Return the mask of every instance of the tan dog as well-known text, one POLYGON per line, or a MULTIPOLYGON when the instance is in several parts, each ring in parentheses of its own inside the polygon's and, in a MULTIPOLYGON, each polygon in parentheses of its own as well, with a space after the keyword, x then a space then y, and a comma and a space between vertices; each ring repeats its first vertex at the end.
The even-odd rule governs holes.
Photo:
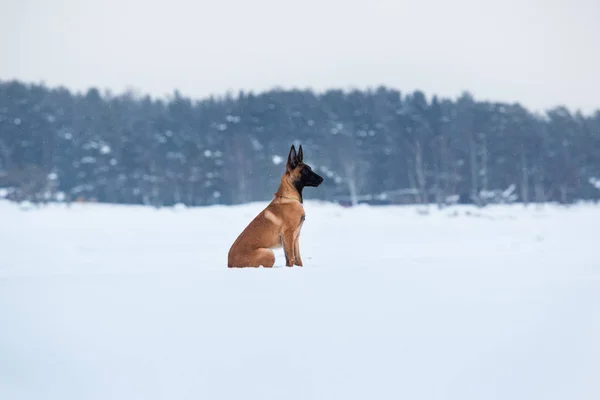
POLYGON ((273 200, 262 212, 255 217, 234 242, 228 254, 228 267, 273 267, 275 261, 274 252, 270 249, 283 247, 286 260, 286 266, 303 266, 299 248, 299 241, 300 231, 305 218, 303 206, 302 191, 305 186, 317 187, 323 182, 323 178, 312 171, 311 167, 303 163, 303 151, 301 145, 297 154, 294 146, 292 145, 287 161, 286 170, 273 200))

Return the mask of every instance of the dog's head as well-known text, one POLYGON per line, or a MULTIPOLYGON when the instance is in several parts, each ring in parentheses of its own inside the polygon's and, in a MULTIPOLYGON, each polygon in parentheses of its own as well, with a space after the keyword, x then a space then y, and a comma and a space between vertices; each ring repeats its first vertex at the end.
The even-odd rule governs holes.
POLYGON ((317 187, 323 182, 323 178, 314 172, 311 167, 303 162, 303 150, 301 144, 297 153, 295 147, 295 146, 292 144, 288 157, 286 168, 286 172, 289 176, 291 181, 294 186, 301 194, 302 188, 306 186, 317 187))

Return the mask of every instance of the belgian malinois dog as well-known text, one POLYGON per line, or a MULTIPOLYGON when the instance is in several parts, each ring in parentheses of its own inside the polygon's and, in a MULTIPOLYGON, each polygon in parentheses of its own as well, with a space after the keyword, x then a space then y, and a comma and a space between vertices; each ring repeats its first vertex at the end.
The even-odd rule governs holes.
POLYGON ((317 187, 323 182, 323 178, 312 171, 311 167, 303 162, 303 150, 301 145, 297 154, 293 144, 288 155, 285 173, 281 179, 281 183, 270 204, 260 213, 256 216, 237 238, 231 247, 228 256, 228 268, 257 267, 261 266, 269 268, 273 267, 275 260, 274 252, 270 249, 283 247, 287 266, 303 266, 299 248, 299 240, 301 228, 305 218, 302 194, 303 188, 307 186, 317 187))

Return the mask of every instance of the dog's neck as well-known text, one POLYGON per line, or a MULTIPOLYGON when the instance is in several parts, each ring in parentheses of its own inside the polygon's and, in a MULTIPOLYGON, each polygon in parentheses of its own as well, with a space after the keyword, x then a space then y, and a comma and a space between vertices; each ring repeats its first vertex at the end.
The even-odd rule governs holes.
POLYGON ((280 198, 290 200, 294 200, 303 203, 302 191, 303 187, 299 185, 295 185, 289 182, 287 175, 286 173, 282 178, 278 189, 276 193, 274 194, 276 198, 280 198))

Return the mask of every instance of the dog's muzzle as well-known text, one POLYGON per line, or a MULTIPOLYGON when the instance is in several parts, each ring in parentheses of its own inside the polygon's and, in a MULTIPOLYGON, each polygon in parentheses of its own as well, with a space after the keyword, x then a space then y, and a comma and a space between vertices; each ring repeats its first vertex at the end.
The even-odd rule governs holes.
POLYGON ((323 181, 324 180, 323 177, 320 176, 316 174, 313 174, 310 181, 310 186, 318 187, 323 181))

